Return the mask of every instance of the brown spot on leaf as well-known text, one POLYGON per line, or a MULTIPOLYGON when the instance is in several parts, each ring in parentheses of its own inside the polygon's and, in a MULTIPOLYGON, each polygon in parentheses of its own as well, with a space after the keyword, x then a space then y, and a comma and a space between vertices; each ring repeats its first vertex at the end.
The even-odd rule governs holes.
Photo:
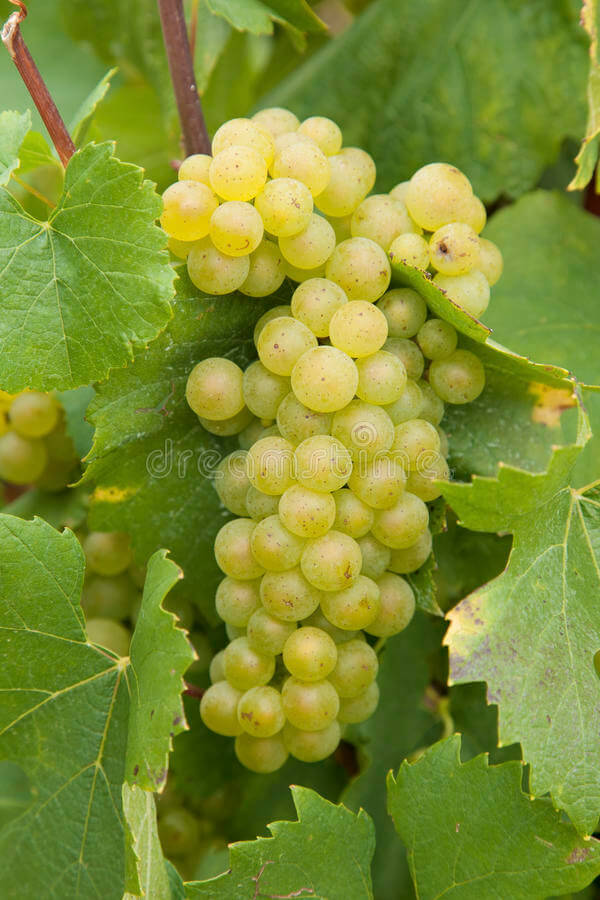
POLYGON ((587 859, 592 852, 592 848, 575 848, 569 855, 565 861, 569 864, 575 864, 583 862, 587 859))

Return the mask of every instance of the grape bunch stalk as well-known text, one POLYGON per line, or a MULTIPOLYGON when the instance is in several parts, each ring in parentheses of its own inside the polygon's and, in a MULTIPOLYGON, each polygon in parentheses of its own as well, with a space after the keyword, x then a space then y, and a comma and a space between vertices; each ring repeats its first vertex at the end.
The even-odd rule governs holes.
POLYGON ((484 368, 477 355, 460 346, 455 327, 432 314, 418 291, 391 286, 391 261, 401 260, 426 272, 453 302, 475 317, 487 309, 491 286, 500 277, 503 259, 496 245, 479 236, 486 222, 486 211, 463 173, 445 162, 426 165, 387 194, 368 195, 375 182, 375 163, 359 148, 342 148, 342 132, 332 120, 313 116, 302 123, 287 109, 267 109, 250 118, 227 121, 214 135, 213 156, 193 155, 181 165, 178 182, 165 191, 162 221, 172 253, 186 261, 191 281, 204 292, 221 295, 237 290, 253 298, 276 292, 286 276, 297 284, 289 305, 275 306, 259 319, 253 336, 259 358, 243 370, 228 358, 204 358, 189 373, 186 401, 209 433, 238 436, 240 449, 222 459, 214 485, 224 506, 237 517, 223 526, 215 538, 215 557, 225 576, 214 599, 231 643, 211 660, 211 684, 201 700, 201 718, 212 731, 235 738, 237 758, 252 771, 269 773, 283 765, 289 754, 307 763, 322 760, 335 751, 346 727, 370 717, 378 705, 378 652, 385 640, 405 629, 414 614, 415 596, 407 578, 429 559, 432 546, 428 505, 441 495, 441 482, 449 478, 447 437, 440 425, 446 404, 472 403, 485 388, 484 368))

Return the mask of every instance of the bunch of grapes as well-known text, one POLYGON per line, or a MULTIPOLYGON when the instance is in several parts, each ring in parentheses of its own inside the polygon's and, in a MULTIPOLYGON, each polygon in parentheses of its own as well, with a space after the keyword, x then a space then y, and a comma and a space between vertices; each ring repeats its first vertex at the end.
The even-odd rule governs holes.
POLYGON ((419 570, 432 551, 428 504, 441 495, 440 482, 449 478, 447 437, 440 426, 446 405, 475 401, 485 386, 484 369, 478 357, 460 346, 454 326, 430 314, 425 300, 411 288, 390 288, 392 260, 400 259, 425 271, 458 304, 477 317, 487 308, 491 286, 501 274, 502 258, 496 246, 479 237, 487 215, 465 175, 442 162, 425 166, 389 193, 367 196, 375 181, 375 164, 363 150, 342 147, 342 135, 333 121, 314 116, 301 124, 289 111, 273 109, 227 123, 215 134, 214 156, 192 156, 180 167, 180 181, 166 191, 162 225, 172 237, 171 250, 186 260, 191 280, 204 291, 221 294, 237 289, 253 297, 273 293, 286 275, 298 283, 289 306, 276 306, 259 319, 253 336, 259 358, 243 371, 229 359, 209 358, 196 364, 185 388, 188 403, 206 429, 217 435, 238 435, 240 449, 223 459, 216 473, 215 486, 223 505, 238 517, 221 528, 215 540, 215 559, 226 576, 216 592, 216 607, 231 641, 210 663, 211 685, 200 702, 203 722, 216 733, 234 737, 237 756, 251 771, 274 772, 290 755, 310 763, 334 753, 346 726, 368 719, 378 704, 378 650, 383 641, 407 627, 416 602, 406 576, 419 570))

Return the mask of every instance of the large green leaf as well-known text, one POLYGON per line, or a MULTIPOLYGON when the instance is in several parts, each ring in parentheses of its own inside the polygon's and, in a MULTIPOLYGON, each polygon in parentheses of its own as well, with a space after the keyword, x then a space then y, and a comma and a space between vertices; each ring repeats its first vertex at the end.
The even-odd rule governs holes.
POLYGON ((374 847, 374 828, 369 816, 361 810, 356 816, 342 805, 335 806, 308 788, 291 787, 298 816, 298 822, 274 822, 268 826, 273 837, 230 845, 230 871, 210 881, 187 883, 188 898, 206 897, 212 900, 239 900, 243 897, 276 896, 308 896, 325 900, 373 900, 370 868, 374 847))
MULTIPOLYGON (((590 36, 590 66, 587 89, 588 103, 588 119, 585 137, 576 160, 578 167, 577 173, 569 186, 570 189, 583 189, 592 178, 597 163, 600 140, 600 46, 599 42, 600 24, 600 5, 597 0, 584 0, 581 15, 582 24, 590 36)), ((597 175, 597 184, 600 185, 600 175, 597 175)))
POLYGON ((215 14, 223 17, 231 26, 241 31, 248 31, 254 35, 272 34, 274 29, 274 21, 301 32, 321 31, 325 26, 305 0, 268 0, 268 4, 260 0, 206 0, 208 8, 215 14))
POLYGON ((8 110, 0 113, 0 185, 6 184, 9 180, 12 173, 19 165, 19 151, 22 143, 31 126, 31 116, 28 110, 22 114, 8 110))
POLYGON ((143 181, 142 170, 111 157, 112 145, 108 143, 88 146, 74 155, 67 167, 63 197, 47 223, 30 218, 5 189, 0 193, 0 257, 2 317, 0 322, 1 380, 5 389, 15 392, 27 386, 43 390, 75 387, 106 377, 111 367, 122 366, 159 333, 169 319, 173 276, 164 247, 165 236, 153 223, 160 210, 160 201, 151 184, 143 181))
POLYGON ((513 900, 542 900, 551 894, 583 888, 600 872, 600 843, 595 840, 585 841, 553 809, 547 800, 532 800, 521 790, 522 764, 515 761, 489 767, 486 755, 481 755, 464 764, 460 762, 461 736, 455 735, 431 747, 415 764, 403 763, 395 780, 391 772, 388 778, 389 808, 397 829, 407 847, 411 871, 419 899, 428 900, 444 897, 454 900, 480 900, 485 897, 509 898, 513 900))
MULTIPOLYGON (((155 800, 153 794, 138 787, 123 784, 123 808, 132 838, 134 861, 143 895, 148 900, 171 900, 171 894, 165 859, 163 855, 157 831, 155 800)), ((137 894, 125 893, 123 900, 132 900, 137 894)))
POLYGON ((378 164, 378 187, 388 189, 424 164, 442 158, 464 169, 485 201, 503 194, 517 197, 537 182, 544 168, 557 157, 561 141, 567 135, 579 136, 583 130, 586 65, 585 40, 578 24, 576 4, 555 0, 533 0, 525 4, 516 0, 480 0, 467 4, 460 0, 378 0, 367 8, 351 28, 316 54, 260 103, 288 106, 302 117, 317 114, 330 115, 343 128, 346 144, 360 146, 369 151, 378 164))

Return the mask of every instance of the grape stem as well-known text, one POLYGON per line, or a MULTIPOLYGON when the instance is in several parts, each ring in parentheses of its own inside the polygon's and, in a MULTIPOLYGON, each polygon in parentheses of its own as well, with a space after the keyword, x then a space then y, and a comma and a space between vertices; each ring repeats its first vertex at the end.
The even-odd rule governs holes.
POLYGON ((20 30, 20 25, 27 15, 27 9, 22 0, 11 0, 19 9, 12 13, 4 25, 1 34, 2 40, 18 70, 36 106, 52 140, 62 164, 66 166, 76 149, 63 120, 27 47, 20 30))
POLYGON ((196 85, 191 48, 187 33, 182 0, 157 0, 167 57, 181 124, 186 155, 198 153, 211 154, 211 145, 196 85))
POLYGON ((205 690, 201 688, 186 681, 184 681, 184 685, 185 685, 183 693, 186 695, 199 699, 203 697, 205 690))

